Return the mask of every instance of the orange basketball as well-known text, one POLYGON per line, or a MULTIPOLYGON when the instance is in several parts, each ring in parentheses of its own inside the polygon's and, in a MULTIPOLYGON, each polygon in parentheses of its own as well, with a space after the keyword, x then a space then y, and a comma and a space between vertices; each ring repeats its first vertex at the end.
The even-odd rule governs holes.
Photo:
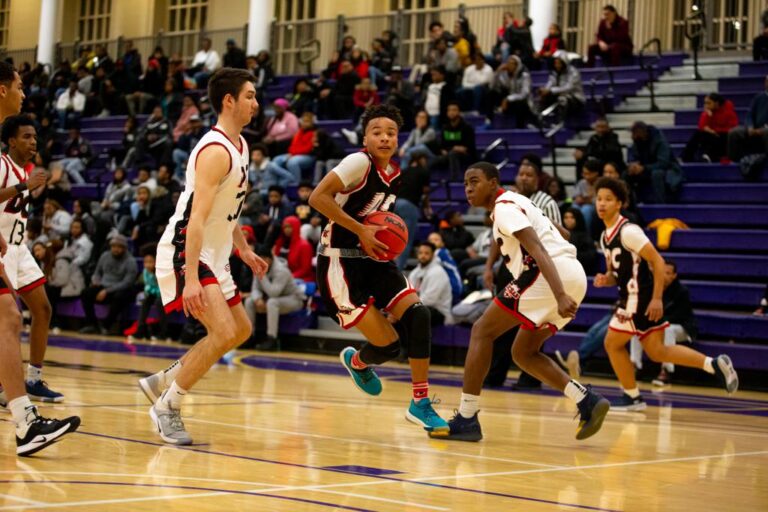
POLYGON ((376 236, 378 240, 386 244, 389 248, 386 252, 386 256, 380 261, 390 261, 396 258, 402 253, 406 246, 408 239, 408 230, 406 225, 402 218, 392 212, 378 211, 367 216, 364 221, 365 225, 385 226, 386 230, 379 231, 376 236))

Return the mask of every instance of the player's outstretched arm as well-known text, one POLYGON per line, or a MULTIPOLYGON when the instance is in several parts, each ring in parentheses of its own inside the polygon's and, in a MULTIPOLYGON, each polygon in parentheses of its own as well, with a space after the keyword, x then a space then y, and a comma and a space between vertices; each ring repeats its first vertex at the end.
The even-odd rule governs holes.
POLYGON ((649 320, 653 322, 660 320, 663 316, 663 301, 662 299, 664 287, 665 261, 653 245, 652 243, 646 243, 639 253, 640 257, 644 259, 649 264, 653 275, 654 285, 652 298, 645 313, 649 320))
POLYGON ((199 259, 203 241, 204 225, 210 213, 219 183, 226 175, 229 169, 230 155, 224 147, 219 145, 210 145, 198 153, 195 165, 195 184, 190 217, 187 227, 185 247, 185 286, 183 292, 183 307, 185 315, 197 317, 204 312, 206 305, 202 287, 199 281, 199 259))
POLYGON ((343 210, 335 201, 335 196, 344 191, 344 184, 334 172, 329 172, 321 181, 314 190, 309 199, 310 206, 314 208, 329 219, 357 235, 364 251, 377 257, 384 257, 389 247, 378 240, 375 236, 378 231, 386 228, 382 226, 366 226, 357 221, 343 210))
POLYGON ((526 227, 514 233, 527 252, 536 262, 541 272, 548 283, 558 303, 558 314, 564 318, 571 318, 575 316, 578 305, 575 300, 566 294, 558 272, 551 258, 544 248, 538 236, 532 227, 526 227))

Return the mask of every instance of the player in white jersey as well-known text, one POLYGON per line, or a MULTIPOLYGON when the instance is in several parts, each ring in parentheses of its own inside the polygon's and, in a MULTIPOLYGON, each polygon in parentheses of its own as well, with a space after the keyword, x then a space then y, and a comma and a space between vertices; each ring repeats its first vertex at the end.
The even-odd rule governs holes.
POLYGON ((234 245, 239 251, 240 258, 260 277, 266 272, 267 264, 249 248, 238 225, 238 221, 246 194, 249 151, 241 133, 242 128, 250 122, 258 107, 252 76, 244 70, 223 67, 211 76, 208 86, 208 95, 218 115, 218 122, 197 144, 188 159, 185 188, 158 246, 156 265, 156 274, 166 312, 182 309, 187 316, 193 316, 207 328, 207 335, 170 367, 139 381, 140 387, 153 404, 150 415, 162 439, 167 443, 181 445, 191 444, 192 440, 182 422, 180 408, 187 391, 227 352, 238 346, 251 336, 252 326, 241 303, 239 292, 230 273, 229 260, 234 245))
MULTIPOLYGON (((33 120, 25 115, 8 117, 3 124, 0 139, 8 149, 8 153, 0 157, 0 232, 8 243, 7 253, 2 258, 6 273, 11 285, 20 296, 29 309, 32 319, 30 338, 30 355, 26 379, 27 394, 32 400, 61 403, 65 398, 62 394, 50 389, 42 379, 42 368, 48 341, 48 335, 51 316, 51 308, 44 286, 46 279, 25 242, 25 232, 28 215, 29 191, 45 185, 48 176, 43 169, 34 170, 28 177, 26 167, 37 153, 36 130, 33 120)), ((5 405, 4 393, 0 391, 0 404, 5 405)))
POLYGON ((546 339, 566 325, 575 314, 586 293, 587 281, 583 268, 576 258, 576 248, 567 242, 557 227, 527 197, 500 189, 499 171, 492 163, 478 162, 466 170, 464 183, 467 199, 472 206, 487 208, 493 221, 493 236, 500 248, 503 260, 514 279, 496 297, 473 327, 465 365, 463 391, 459 410, 449 422, 450 431, 446 437, 440 432, 429 433, 430 437, 468 441, 480 441, 482 433, 478 418, 480 393, 491 362, 494 340, 515 326, 522 325, 512 347, 512 358, 521 369, 564 393, 576 403, 581 416, 576 435, 576 439, 586 439, 598 431, 609 408, 607 400, 572 379, 548 357, 540 353, 540 348, 546 339))
MULTIPOLYGON (((18 455, 26 456, 31 455, 57 441, 64 435, 76 430, 80 423, 80 418, 75 416, 60 420, 41 417, 27 395, 23 374, 20 342, 21 324, 21 316, 16 303, 10 280, 5 272, 3 264, 0 260, 0 379, 15 428, 18 455)), ((8 118, 19 113, 24 96, 22 83, 19 75, 9 63, 2 61, 0 65, 0 124, 8 118)), ((0 256, 7 255, 7 242, 0 232, 0 256)), ((0 211, 0 217, 6 216, 6 212, 0 211)))

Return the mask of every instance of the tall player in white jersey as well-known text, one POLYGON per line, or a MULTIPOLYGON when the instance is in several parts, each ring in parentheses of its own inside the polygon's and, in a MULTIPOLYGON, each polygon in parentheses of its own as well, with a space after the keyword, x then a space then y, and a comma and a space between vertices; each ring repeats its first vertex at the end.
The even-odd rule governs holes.
POLYGON ((575 314, 586 293, 587 279, 583 268, 576 258, 576 248, 565 240, 558 228, 525 196, 499 188, 499 171, 492 163, 478 162, 466 170, 464 183, 467 199, 472 206, 487 208, 493 221, 493 236, 500 248, 503 260, 514 279, 496 297, 473 327, 465 365, 463 389, 459 411, 449 423, 450 430, 447 436, 433 431, 429 436, 466 441, 480 441, 482 433, 478 417, 480 392, 491 363, 494 340, 516 325, 522 326, 512 347, 512 358, 521 369, 564 393, 576 403, 581 417, 576 435, 576 439, 585 439, 598 431, 609 408, 607 400, 572 379, 548 357, 539 352, 545 340, 565 326, 575 314))
POLYGON ((167 443, 181 445, 191 444, 192 440, 182 422, 180 408, 187 391, 226 353, 248 339, 252 331, 252 326, 241 303, 240 295, 231 275, 229 263, 233 245, 238 249, 241 258, 258 276, 263 276, 268 266, 247 245, 238 224, 246 192, 249 151, 241 133, 242 128, 250 122, 258 107, 252 76, 244 70, 223 67, 211 76, 208 86, 208 95, 218 115, 218 122, 197 144, 188 158, 185 188, 158 246, 156 265, 156 274, 166 312, 182 309, 187 316, 193 316, 207 328, 207 335, 168 368, 140 381, 140 387, 153 404, 150 415, 162 439, 167 443))
MULTIPOLYGON (((57 441, 64 435, 77 429, 80 423, 80 418, 75 416, 60 420, 41 417, 27 395, 23 375, 20 342, 21 318, 10 281, 4 270, 4 266, 0 260, 0 379, 15 428, 18 455, 31 455, 57 441)), ((2 61, 0 65, 0 123, 4 122, 8 117, 19 114, 24 97, 23 86, 19 75, 9 63, 2 61)), ((0 256, 7 254, 7 243, 0 232, 0 256)), ((6 215, 2 210, 0 216, 6 215)))
MULTIPOLYGON (((8 243, 8 250, 2 259, 10 283, 29 309, 32 319, 30 338, 30 355, 26 378, 27 393, 32 400, 60 403, 65 399, 62 394, 50 389, 42 379, 42 368, 48 341, 48 335, 51 316, 51 308, 44 286, 46 279, 25 242, 25 234, 28 211, 29 191, 45 185, 48 173, 41 169, 35 169, 28 177, 26 167, 37 153, 37 139, 34 121, 27 115, 10 116, 4 121, 0 138, 9 152, 0 157, 0 231, 8 243)), ((0 405, 5 405, 4 392, 0 392, 0 405)))

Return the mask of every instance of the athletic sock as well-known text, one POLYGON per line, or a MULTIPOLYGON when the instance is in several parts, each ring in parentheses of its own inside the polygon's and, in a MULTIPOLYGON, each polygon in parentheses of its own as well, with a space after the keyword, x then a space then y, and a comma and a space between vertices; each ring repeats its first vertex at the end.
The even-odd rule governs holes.
POLYGON ((640 396, 640 392, 638 387, 634 387, 636 388, 628 389, 623 389, 624 393, 631 397, 632 399, 637 398, 640 396))
POLYGON ((39 367, 30 363, 27 367, 27 371, 26 380, 27 382, 34 383, 42 380, 42 365, 39 367))
POLYGON ((412 382, 413 396, 413 400, 417 402, 422 399, 428 398, 429 394, 429 386, 428 381, 424 381, 420 382, 412 382))
POLYGON ((462 392, 459 409, 459 414, 463 417, 468 419, 473 417, 479 410, 479 403, 480 395, 473 395, 462 392))
POLYGON ((22 438, 26 435, 30 421, 34 418, 28 415, 36 409, 27 395, 23 395, 12 400, 8 404, 8 408, 10 411, 16 427, 16 433, 18 437, 22 438))
POLYGON ((587 389, 582 385, 578 382, 574 380, 570 380, 566 385, 564 391, 565 396, 566 396, 578 404, 586 397, 587 393, 587 389))
POLYGON ((182 369, 182 364, 180 360, 175 360, 170 366, 156 374, 160 377, 164 387, 168 387, 175 379, 178 373, 182 369))
POLYGON ((165 391, 158 402, 159 408, 164 410, 171 409, 180 409, 183 400, 187 393, 187 391, 179 386, 178 386, 175 380, 171 385, 168 390, 165 391))
POLYGON ((366 369, 368 365, 361 361, 360 356, 360 352, 359 350, 354 353, 351 359, 351 364, 352 368, 358 370, 362 370, 366 369))
POLYGON ((711 374, 715 374, 715 370, 713 364, 713 358, 711 357, 705 357, 705 360, 703 366, 703 370, 708 373, 711 374))

